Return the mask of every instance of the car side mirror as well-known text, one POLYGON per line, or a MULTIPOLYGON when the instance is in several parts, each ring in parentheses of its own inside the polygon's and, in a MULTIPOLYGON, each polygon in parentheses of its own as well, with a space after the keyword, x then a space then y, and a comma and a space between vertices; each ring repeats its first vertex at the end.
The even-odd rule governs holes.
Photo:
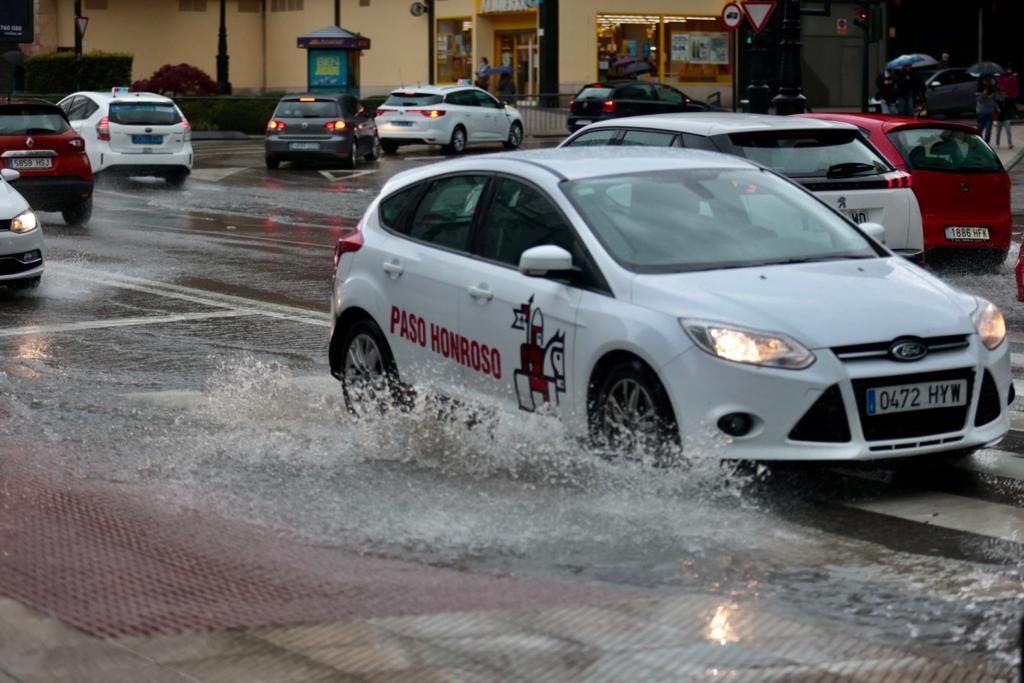
POLYGON ((554 245, 541 245, 525 250, 520 257, 519 270, 525 275, 533 277, 543 277, 573 271, 572 255, 566 250, 554 245))
POLYGON ((0 171, 0 177, 5 181, 9 183, 13 183, 20 179, 21 175, 19 171, 9 168, 5 168, 0 171))
POLYGON ((860 223, 859 227, 862 231, 874 240, 884 245, 886 243, 885 234, 886 231, 884 226, 878 223, 870 222, 860 223))

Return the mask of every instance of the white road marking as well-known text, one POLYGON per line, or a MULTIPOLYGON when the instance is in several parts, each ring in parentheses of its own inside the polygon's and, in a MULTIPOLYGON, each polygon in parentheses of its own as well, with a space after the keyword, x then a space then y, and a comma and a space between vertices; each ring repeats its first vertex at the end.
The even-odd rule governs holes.
POLYGON ((977 473, 992 475, 1024 482, 1024 455, 1002 450, 998 448, 984 450, 967 459, 962 461, 956 465, 957 469, 965 470, 977 473))
POLYGON ((846 507, 880 514, 941 528, 956 530, 1018 543, 1024 542, 1024 508, 1020 508, 951 494, 929 492, 896 495, 876 500, 842 504, 846 507))
POLYGON ((378 171, 371 169, 358 171, 338 171, 322 170, 318 172, 328 180, 332 182, 338 182, 374 174, 378 171))
POLYGON ((258 311, 234 310, 225 310, 212 312, 179 314, 164 316, 156 316, 100 320, 38 325, 31 325, 0 330, 0 337, 10 337, 26 335, 54 333, 146 325, 165 324, 180 322, 250 316, 258 314, 258 311))
POLYGON ((241 172, 247 170, 245 167, 217 167, 213 168, 197 169, 192 171, 190 178, 194 178, 205 182, 218 183, 230 176, 241 172))

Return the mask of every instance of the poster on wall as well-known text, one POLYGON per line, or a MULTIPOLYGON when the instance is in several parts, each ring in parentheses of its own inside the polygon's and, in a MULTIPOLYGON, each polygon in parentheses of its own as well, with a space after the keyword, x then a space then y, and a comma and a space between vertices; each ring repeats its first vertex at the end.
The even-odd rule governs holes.
MULTIPOLYGON (((689 33, 690 42, 689 61, 698 64, 729 64, 729 49, 728 34, 723 32, 708 33, 700 32, 689 33)), ((673 51, 673 59, 675 59, 674 50, 673 51)))
POLYGON ((448 53, 449 36, 446 34, 441 34, 437 36, 437 61, 440 63, 447 63, 448 53))
POLYGON ((30 43, 34 41, 34 8, 32 0, 3 0, 0 4, 0 38, 3 42, 30 43))
POLYGON ((314 50, 309 51, 309 84, 311 89, 341 89, 346 87, 348 83, 348 56, 341 50, 314 50))
POLYGON ((671 35, 671 61, 689 61, 690 41, 690 33, 685 33, 673 32, 671 35))

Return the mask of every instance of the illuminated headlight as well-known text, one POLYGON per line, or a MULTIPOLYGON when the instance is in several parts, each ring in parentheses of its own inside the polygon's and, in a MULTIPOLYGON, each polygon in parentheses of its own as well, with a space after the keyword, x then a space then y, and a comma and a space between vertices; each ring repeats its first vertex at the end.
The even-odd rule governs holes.
POLYGON ((728 361, 746 364, 797 370, 807 368, 815 362, 814 354, 798 342, 787 336, 781 334, 751 330, 711 322, 681 319, 680 322, 684 330, 694 343, 705 352, 728 361))
POLYGON ((16 233, 27 233, 39 227, 39 222, 35 214, 31 211, 27 211, 12 219, 11 224, 11 230, 16 233))
POLYGON ((1003 315, 998 307, 986 300, 978 298, 978 306, 972 316, 973 321, 982 342, 989 350, 994 350, 1003 342, 1006 336, 1006 325, 1003 315))

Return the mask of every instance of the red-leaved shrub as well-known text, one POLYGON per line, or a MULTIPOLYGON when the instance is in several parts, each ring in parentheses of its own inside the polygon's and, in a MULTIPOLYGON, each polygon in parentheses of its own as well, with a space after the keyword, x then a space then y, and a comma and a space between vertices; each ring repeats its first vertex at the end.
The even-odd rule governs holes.
POLYGON ((150 78, 135 82, 132 86, 132 91, 147 91, 176 97, 181 95, 204 96, 219 94, 219 85, 206 73, 197 67, 183 63, 176 65, 166 65, 157 70, 150 78))

